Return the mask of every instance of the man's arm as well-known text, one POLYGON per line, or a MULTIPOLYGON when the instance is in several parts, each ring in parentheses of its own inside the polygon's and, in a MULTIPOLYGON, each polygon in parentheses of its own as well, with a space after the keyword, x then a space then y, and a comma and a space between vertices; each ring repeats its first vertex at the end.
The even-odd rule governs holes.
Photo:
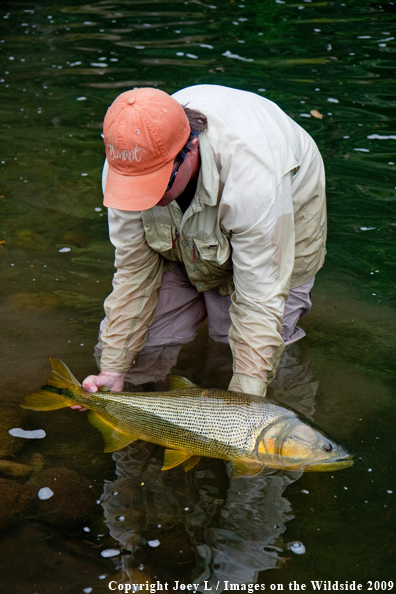
MULTIPOLYGON (((232 233, 233 261, 235 291, 232 297, 230 312, 232 323, 229 336, 234 362, 233 366, 234 374, 228 389, 265 396, 267 383, 272 380, 284 345, 281 335, 284 306, 289 291, 291 274, 294 266, 295 243, 293 209, 291 190, 291 174, 287 174, 283 179, 280 185, 271 192, 267 183, 262 183, 263 193, 268 187, 268 197, 263 202, 262 211, 258 210, 255 220, 248 227, 232 233)), ((244 199, 247 203, 250 199, 245 193, 244 199)))
POLYGON ((113 290, 106 300, 104 306, 108 322, 101 335, 102 345, 101 370, 122 373, 128 372, 137 354, 143 347, 147 340, 148 330, 153 318, 158 299, 158 294, 162 279, 163 259, 159 254, 150 248, 146 241, 140 212, 131 212, 109 209, 108 213, 109 219, 110 239, 116 249, 115 254, 115 264, 117 271, 113 278, 113 290))

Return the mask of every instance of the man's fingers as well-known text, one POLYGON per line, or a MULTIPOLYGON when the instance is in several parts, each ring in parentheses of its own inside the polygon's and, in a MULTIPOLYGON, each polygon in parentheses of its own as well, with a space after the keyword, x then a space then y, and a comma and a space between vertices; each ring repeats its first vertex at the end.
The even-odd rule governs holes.
POLYGON ((98 378, 97 376, 89 376, 83 381, 82 386, 84 389, 93 393, 96 393, 98 390, 97 384, 98 378))

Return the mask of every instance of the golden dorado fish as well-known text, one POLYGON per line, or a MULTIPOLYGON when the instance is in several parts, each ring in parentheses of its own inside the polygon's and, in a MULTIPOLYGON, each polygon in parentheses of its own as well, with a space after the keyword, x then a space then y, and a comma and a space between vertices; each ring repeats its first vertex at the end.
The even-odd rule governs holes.
POLYGON ((64 363, 51 357, 52 370, 47 383, 41 390, 25 397, 21 407, 36 410, 53 410, 78 404, 88 409, 88 419, 103 435, 106 452, 116 451, 139 439, 166 447, 163 470, 172 468, 182 463, 186 471, 194 467, 202 456, 232 461, 234 476, 255 475, 266 469, 275 469, 313 471, 331 471, 352 466, 353 453, 294 410, 263 397, 217 389, 202 389, 183 377, 169 376, 170 392, 117 393, 101 388, 96 394, 85 391, 64 363))

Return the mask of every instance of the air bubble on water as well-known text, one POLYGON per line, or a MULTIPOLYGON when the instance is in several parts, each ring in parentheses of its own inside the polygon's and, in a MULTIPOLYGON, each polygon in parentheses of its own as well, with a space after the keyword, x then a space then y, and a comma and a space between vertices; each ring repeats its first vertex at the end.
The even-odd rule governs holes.
POLYGON ((116 517, 116 520, 120 522, 124 522, 125 521, 125 517, 123 516, 120 516, 116 517))
POLYGON ((63 253, 70 252, 71 250, 72 249, 68 247, 64 247, 60 249, 59 248, 58 252, 63 253))
POLYGON ((101 556, 105 558, 109 558, 117 556, 120 554, 120 550, 114 549, 106 549, 101 552, 101 556))
POLYGON ((184 56, 184 52, 176 52, 176 55, 179 56, 184 56))
POLYGON ((89 532, 92 530, 88 527, 84 527, 83 529, 85 532, 89 532))
POLYGON ((151 547, 155 548, 159 546, 160 545, 160 541, 157 539, 155 540, 148 541, 147 545, 148 544, 151 547))
POLYGON ((77 101, 83 101, 87 99, 87 97, 83 96, 76 98, 77 101))
POLYGON ((89 175, 87 174, 89 173, 81 173, 81 176, 85 176, 84 177, 89 175))
POLYGON ((145 46, 134 46, 135 49, 145 49, 145 46))
POLYGON ((198 56, 197 56, 193 54, 188 53, 187 52, 186 57, 193 59, 198 59, 198 56))
POLYGON ((302 542, 296 541, 292 543, 289 543, 286 547, 294 553, 298 555, 304 554, 306 551, 306 549, 302 542))
POLYGON ((54 495, 54 492, 48 487, 42 487, 38 492, 38 496, 40 500, 46 500, 50 498, 54 495))
POLYGON ((309 491, 305 489, 303 489, 302 488, 301 493, 308 494, 309 494, 309 491))
POLYGON ((100 207, 95 207, 95 209, 93 209, 97 212, 99 212, 103 209, 100 207))
POLYGON ((26 431, 20 428, 13 428, 8 431, 8 432, 11 436, 26 439, 42 439, 46 437, 46 433, 44 430, 40 429, 28 431, 26 431))
POLYGON ((88 588, 84 588, 83 591, 86 594, 90 594, 93 590, 93 588, 91 587, 86 587, 88 588))
POLYGON ((394 492, 391 490, 387 490, 388 495, 389 494, 392 494, 394 492))

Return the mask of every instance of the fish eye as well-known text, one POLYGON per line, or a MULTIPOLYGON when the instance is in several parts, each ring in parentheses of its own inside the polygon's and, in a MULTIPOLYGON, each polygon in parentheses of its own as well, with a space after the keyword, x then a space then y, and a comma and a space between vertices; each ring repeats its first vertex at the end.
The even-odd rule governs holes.
POLYGON ((323 450, 328 453, 332 452, 333 448, 331 444, 324 444, 323 446, 323 450))

